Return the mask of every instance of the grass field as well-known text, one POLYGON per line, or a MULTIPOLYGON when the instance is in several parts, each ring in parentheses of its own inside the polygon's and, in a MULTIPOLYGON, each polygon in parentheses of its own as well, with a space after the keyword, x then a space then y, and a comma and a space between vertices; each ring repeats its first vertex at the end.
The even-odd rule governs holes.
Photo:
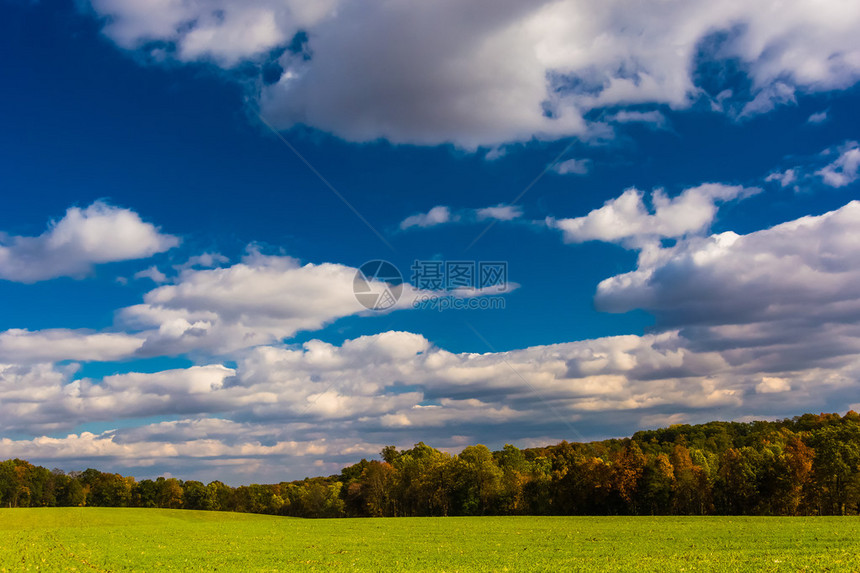
POLYGON ((241 514, 171 510, 89 508, 44 508, 36 509, 0 509, 0 571, 320 571, 325 570, 490 571, 860 571, 860 518, 623 518, 554 517, 419 518, 308 520, 241 514))

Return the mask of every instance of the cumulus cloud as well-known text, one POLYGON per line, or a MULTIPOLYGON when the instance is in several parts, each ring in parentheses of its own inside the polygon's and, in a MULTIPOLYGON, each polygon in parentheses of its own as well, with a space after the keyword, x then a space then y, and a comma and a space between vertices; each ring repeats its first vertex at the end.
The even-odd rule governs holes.
MULTIPOLYGON (((287 346, 276 341, 283 333, 314 326, 354 311, 351 284, 355 269, 338 265, 302 265, 293 259, 250 252, 242 262, 223 268, 187 268, 174 283, 153 289, 140 307, 124 310, 123 319, 139 318, 146 327, 137 335, 80 331, 8 331, 0 335, 0 429, 25 437, 0 440, 0 457, 18 456, 54 465, 75 463, 114 468, 151 466, 187 477, 213 470, 212 478, 238 475, 231 465, 271 474, 274 480, 314 473, 317 462, 328 468, 376 453, 383 443, 409 444, 420 439, 443 447, 497 440, 502 427, 507 440, 529 441, 547 435, 581 439, 575 428, 619 435, 649 424, 742 416, 750 412, 778 416, 811 409, 834 409, 856 386, 860 370, 860 254, 860 202, 852 202, 833 212, 799 219, 745 235, 728 232, 705 237, 684 231, 672 247, 651 244, 640 252, 636 269, 600 282, 594 302, 611 313, 642 309, 655 315, 657 326, 650 334, 607 337, 489 353, 449 352, 417 333, 390 331, 335 343, 317 340, 287 346), (243 348, 227 366, 211 356, 188 368, 75 379, 76 365, 56 364, 63 360, 114 360, 146 346, 164 353, 190 348, 217 350, 243 348), (95 423, 103 428, 89 433, 85 425, 95 423), (168 418, 153 425, 151 417, 168 418)), ((739 196, 744 190, 719 186, 692 188, 711 201, 739 196)), ((641 228, 652 234, 665 223, 650 221, 641 228)))
MULTIPOLYGON (((268 461, 282 472, 313 473, 316 462, 335 465, 377 452, 380 442, 407 445, 420 439, 448 448, 475 441, 494 442, 500 428, 518 428, 507 440, 560 434, 578 440, 577 427, 622 434, 646 424, 734 417, 750 413, 778 416, 812 408, 833 409, 856 387, 860 369, 860 261, 856 246, 860 240, 860 202, 820 216, 802 218, 745 235, 730 233, 680 238, 674 246, 641 251, 636 270, 601 281, 595 296, 598 307, 615 313, 641 308, 655 315, 658 329, 649 334, 608 337, 489 353, 449 352, 416 333, 391 331, 344 341, 339 345, 315 339, 296 345, 263 345, 242 352, 230 366, 215 363, 151 373, 132 372, 95 379, 72 379, 76 368, 43 362, 0 365, 0 427, 35 438, 0 441, 0 454, 48 461, 95 460, 121 468, 148 464, 185 469, 186 476, 215 466, 222 475, 237 476, 228 465, 268 461), (48 437, 92 422, 115 423, 122 428, 98 434, 80 431, 64 438, 48 437), (157 424, 117 423, 154 416, 172 418, 157 424)), ((220 305, 256 283, 264 283, 220 312, 244 316, 283 311, 267 296, 269 279, 288 290, 305 277, 288 275, 299 268, 318 273, 318 267, 254 257, 241 266, 186 272, 187 286, 168 285, 152 300, 175 301, 177 308, 220 305)), ((52 355, 32 354, 33 361, 80 354, 79 345, 52 355)), ((74 339, 84 333, 66 332, 45 335, 46 340, 74 339)), ((109 347, 118 341, 100 341, 95 346, 109 347)), ((10 333, 25 340, 37 334, 10 333)))
POLYGON ((846 143, 838 149, 839 157, 815 173, 820 176, 826 185, 839 188, 846 186, 857 180, 860 169, 860 147, 857 142, 850 141, 846 143))
POLYGON ((660 189, 654 191, 650 197, 651 209, 645 204, 643 192, 633 188, 627 189, 619 197, 609 200, 601 207, 581 217, 566 219, 548 218, 546 222, 549 227, 562 230, 565 242, 578 243, 593 240, 620 243, 630 246, 641 246, 643 242, 661 238, 673 238, 703 231, 709 227, 717 213, 717 203, 731 200, 757 192, 758 189, 710 183, 686 189, 678 196, 670 198, 660 189))
MULTIPOLYGON (((117 314, 119 327, 145 340, 138 350, 139 356, 176 355, 189 352, 197 354, 224 354, 289 338, 301 331, 315 331, 340 318, 370 312, 355 296, 354 282, 358 269, 336 263, 304 264, 289 256, 263 254, 251 247, 241 261, 230 266, 213 268, 185 268, 172 283, 160 286, 145 294, 143 303, 121 309, 117 314)), ((492 289, 467 289, 428 291, 403 282, 399 299, 388 310, 409 309, 419 298, 449 295, 465 299, 493 293, 492 289)), ((385 283, 374 279, 371 286, 382 288, 385 283)), ((508 291, 519 285, 508 283, 508 291)))
POLYGON ((142 337, 123 333, 98 333, 86 330, 50 329, 31 331, 24 329, 10 329, 0 333, 0 361, 21 363, 44 362, 54 362, 67 360, 80 361, 104 361, 119 360, 131 357, 142 345, 144 341, 142 337))
POLYGON ((508 221, 520 218, 523 214, 522 207, 515 205, 500 204, 493 206, 474 209, 460 209, 455 211, 446 206, 436 206, 426 213, 415 214, 406 218, 400 223, 399 228, 403 230, 418 228, 429 228, 451 223, 473 223, 487 220, 508 221))
POLYGON ((221 480, 237 485, 251 482, 279 482, 289 475, 302 476, 324 472, 335 473, 348 461, 377 454, 385 444, 353 439, 314 437, 298 440, 282 429, 257 427, 225 420, 190 418, 146 425, 130 429, 74 433, 59 437, 41 437, 33 439, 0 439, 0 458, 24 458, 37 463, 53 464, 71 468, 96 466, 144 478, 154 478, 161 475, 177 475, 184 479, 221 480))
POLYGON ((164 283, 168 281, 168 277, 154 265, 134 274, 133 279, 140 279, 147 278, 158 284, 164 283))
POLYGON ((252 251, 240 262, 229 267, 209 269, 190 269, 181 273, 174 284, 160 286, 144 295, 144 303, 122 309, 119 314, 120 325, 145 332, 146 342, 140 351, 148 355, 171 354, 200 350, 220 353, 281 340, 303 330, 316 330, 338 318, 357 314, 366 310, 355 297, 352 286, 357 269, 337 264, 302 264, 290 257, 265 255, 252 251))
POLYGON ((778 106, 796 103, 796 91, 795 87, 781 81, 777 81, 758 92, 754 98, 743 106, 738 116, 741 119, 763 114, 771 111, 778 106))
POLYGON ((152 224, 143 222, 136 212, 97 202, 84 209, 76 207, 69 208, 63 218, 50 224, 48 230, 38 236, 33 237, 0 235, 0 279, 29 283, 65 276, 82 277, 90 273, 96 264, 144 258, 165 251, 178 245, 180 240, 175 236, 163 234, 152 224))
POLYGON ((503 146, 497 146, 492 148, 485 154, 484 159, 487 161, 495 161, 505 156, 508 150, 503 146))
POLYGON ((656 414, 643 416, 640 420, 640 425, 644 428, 648 429, 655 428, 662 428, 677 424, 689 423, 689 416, 682 413, 677 413, 675 414, 656 414))
POLYGON ((452 216, 450 208, 446 206, 436 206, 426 213, 421 213, 410 216, 403 220, 399 226, 401 230, 406 230, 414 227, 425 228, 447 223, 452 221, 452 216))
POLYGON ((774 172, 768 175, 765 179, 766 182, 776 182, 783 188, 793 184, 798 180, 798 170, 791 168, 781 172, 774 172))
POLYGON ((613 123, 641 123, 648 124, 657 129, 662 129, 666 127, 668 123, 667 119, 660 111, 654 110, 645 112, 639 111, 629 111, 623 110, 605 117, 606 120, 613 123))
POLYGON ((137 465, 145 466, 167 458, 198 458, 220 456, 234 456, 238 457, 285 454, 300 455, 311 451, 318 454, 328 450, 317 445, 292 442, 281 442, 268 446, 253 442, 231 446, 218 440, 210 439, 202 439, 186 440, 180 443, 154 441, 126 442, 120 441, 116 432, 111 431, 97 435, 90 432, 83 432, 79 435, 71 434, 63 438, 43 438, 34 444, 22 440, 0 439, 0 457, 17 457, 20 452, 26 452, 31 459, 49 458, 53 460, 67 458, 114 458, 139 459, 137 465))
POLYGON ((228 68, 244 60, 251 60, 269 50, 286 43, 301 29, 313 26, 325 17, 333 15, 337 2, 329 0, 310 2, 291 0, 253 0, 249 2, 234 2, 227 0, 212 0, 192 3, 173 0, 158 0, 154 3, 142 0, 91 0, 90 5, 98 15, 109 17, 103 31, 119 45, 129 49, 146 48, 149 42, 166 41, 174 44, 174 56, 181 61, 210 60, 228 68))
POLYGON ((820 124, 825 122, 828 118, 828 110, 824 110, 822 111, 811 114, 807 120, 807 123, 812 124, 820 124))
POLYGON ((500 204, 495 206, 477 209, 475 211, 478 222, 489 219, 501 221, 510 221, 518 218, 522 216, 523 212, 521 206, 500 204))
POLYGON ((629 105, 658 104, 684 109, 706 94, 696 74, 698 64, 739 61, 751 84, 749 91, 727 88, 714 101, 735 115, 747 117, 796 100, 798 94, 847 88, 860 78, 860 51, 855 40, 860 9, 848 2, 804 0, 646 2, 633 7, 620 0, 596 3, 573 0, 523 2, 488 0, 469 4, 447 1, 418 5, 402 0, 366 5, 333 0, 318 1, 284 0, 208 0, 196 2, 125 0, 90 0, 94 12, 105 20, 104 33, 124 48, 182 61, 211 61, 228 69, 248 60, 260 64, 279 49, 291 45, 277 60, 284 73, 271 86, 262 81, 258 101, 264 115, 281 129, 303 123, 355 142, 385 138, 397 143, 436 144, 450 142, 465 148, 490 147, 506 142, 587 134, 588 123, 583 116, 591 110, 629 105), (297 37, 306 39, 301 47, 294 46, 297 37))
POLYGON ((219 253, 212 253, 208 252, 200 255, 191 256, 186 262, 180 265, 175 265, 174 268, 179 271, 196 268, 212 268, 220 266, 229 262, 229 258, 219 253))
POLYGON ((500 427, 518 429, 504 438, 508 441, 552 434, 578 438, 576 427, 636 428, 640 420, 702 420, 721 412, 774 411, 773 395, 785 396, 782 408, 803 407, 842 396, 860 371, 860 337, 856 331, 837 358, 799 368, 791 360, 767 362, 785 342, 760 343, 753 358, 737 356, 732 348, 697 348, 697 342, 675 329, 659 334, 619 336, 482 354, 453 353, 434 346, 421 335, 405 332, 385 332, 346 341, 339 346, 314 339, 296 347, 265 346, 252 349, 231 368, 216 364, 152 373, 127 373, 96 380, 70 380, 71 372, 50 365, 0 366, 0 425, 4 430, 43 436, 25 440, 0 440, 0 455, 55 461, 89 459, 131 466, 172 463, 185 464, 185 475, 201 470, 200 458, 274 460, 296 464, 313 448, 313 455, 327 463, 350 461, 379 451, 379 442, 408 444, 421 439, 452 448, 463 441, 495 440, 500 427), (67 431, 81 423, 143 419, 154 416, 176 418, 156 424, 130 425, 97 435, 84 432, 63 438, 43 437, 67 431), (465 436, 458 443, 451 435, 465 436), (363 437, 374 436, 370 445, 363 437))
POLYGON ((563 175, 567 174, 584 175, 588 173, 591 167, 591 161, 588 159, 570 159, 559 163, 554 166, 554 170, 558 173, 563 175))
POLYGON ((432 428, 468 420, 467 424, 520 422, 539 426, 548 421, 538 415, 544 398, 552 401, 563 418, 596 411, 644 409, 666 404, 696 408, 741 403, 742 387, 716 373, 728 367, 718 354, 689 352, 676 333, 646 337, 628 336, 529 348, 517 351, 485 354, 453 353, 434 347, 422 336, 406 332, 387 332, 346 341, 340 347, 313 339, 298 348, 258 347, 241 360, 235 370, 217 364, 151 373, 131 373, 109 376, 101 380, 68 380, 69 374, 44 364, 0 370, 0 392, 5 429, 40 431, 70 428, 83 421, 132 419, 152 416, 218 414, 248 423, 338 423, 357 432, 396 427, 432 428), (31 393, 23 393, 18 385, 24 377, 39 378, 31 393))
MULTIPOLYGON (((653 313, 661 325, 747 325, 759 323, 772 329, 775 322, 785 322, 784 328, 797 321, 825 324, 834 322, 848 326, 850 320, 860 317, 860 301, 856 287, 860 278, 860 254, 855 247, 860 239, 860 202, 853 201, 840 209, 820 216, 809 216, 745 235, 727 232, 707 237, 695 237, 684 240, 672 247, 641 252, 636 270, 601 281, 598 287, 595 301, 599 308, 612 312, 623 312, 637 308, 653 313)), ((734 333, 739 345, 747 341, 751 331, 736 327, 734 333)), ((766 331, 767 336, 780 335, 778 329, 766 331)))
POLYGON ((71 380, 72 369, 53 367, 45 362, 32 365, 3 365, 0 369, 0 385, 3 395, 0 411, 3 415, 0 427, 6 431, 52 432, 71 429, 81 423, 99 421, 205 412, 215 414, 230 407, 223 401, 231 398, 229 392, 222 393, 222 401, 211 393, 222 387, 225 379, 233 373, 231 369, 218 365, 197 366, 186 369, 166 370, 154 373, 130 373, 108 376, 101 380, 83 379, 71 380), (14 386, 25 383, 32 392, 22 392, 14 386))
POLYGON ((853 184, 860 176, 860 145, 855 141, 851 140, 826 148, 819 153, 809 156, 793 157, 794 164, 789 168, 772 172, 765 177, 764 181, 779 184, 781 188, 793 187, 794 191, 802 190, 820 190, 822 186, 841 188, 853 184))
POLYGON ((756 387, 756 392, 761 393, 780 393, 789 391, 791 389, 788 381, 782 378, 770 376, 764 376, 761 381, 756 387))

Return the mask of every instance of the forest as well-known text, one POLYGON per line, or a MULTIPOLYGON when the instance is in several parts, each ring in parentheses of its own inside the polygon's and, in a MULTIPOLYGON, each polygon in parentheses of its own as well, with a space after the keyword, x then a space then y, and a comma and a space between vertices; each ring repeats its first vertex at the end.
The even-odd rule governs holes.
POLYGON ((132 477, 90 469, 68 473, 33 465, 19 458, 0 462, 0 507, 81 506, 167 508, 260 513, 304 517, 515 515, 856 515, 860 510, 860 415, 851 410, 846 414, 807 414, 779 421, 713 422, 637 432, 629 438, 582 443, 563 442, 545 447, 519 449, 509 444, 495 452, 482 445, 469 446, 454 456, 419 442, 412 449, 383 448, 379 461, 364 459, 334 475, 287 482, 230 487, 219 481, 208 482, 164 478, 136 480, 132 477))

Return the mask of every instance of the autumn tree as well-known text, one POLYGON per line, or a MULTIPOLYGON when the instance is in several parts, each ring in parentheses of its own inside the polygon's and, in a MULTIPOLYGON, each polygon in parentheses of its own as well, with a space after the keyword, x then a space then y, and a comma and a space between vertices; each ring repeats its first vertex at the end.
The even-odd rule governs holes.
POLYGON ((638 444, 628 440, 623 449, 612 455, 612 489, 620 498, 621 503, 625 506, 629 513, 638 514, 638 492, 647 461, 638 444))
POLYGON ((159 477, 156 481, 156 501, 157 507, 162 508, 177 509, 182 507, 183 499, 183 491, 181 483, 177 478, 169 478, 159 477))

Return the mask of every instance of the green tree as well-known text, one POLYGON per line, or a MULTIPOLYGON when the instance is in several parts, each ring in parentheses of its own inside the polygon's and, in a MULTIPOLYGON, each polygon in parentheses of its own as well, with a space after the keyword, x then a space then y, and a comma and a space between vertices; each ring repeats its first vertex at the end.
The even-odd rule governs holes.
POLYGON ((523 451, 510 444, 506 444, 502 450, 493 454, 502 473, 498 503, 497 513, 509 515, 521 515, 527 511, 526 488, 531 478, 532 468, 523 451))
POLYGON ((182 483, 182 506, 185 509, 200 510, 208 509, 206 506, 206 487, 199 481, 190 480, 182 483))
POLYGON ((860 449, 860 424, 849 421, 845 424, 831 425, 811 432, 810 444, 815 451, 813 466, 816 484, 815 498, 817 502, 819 513, 827 515, 837 515, 856 514, 860 497, 860 449))
POLYGON ((159 486, 154 480, 146 479, 137 483, 132 493, 132 502, 135 507, 148 508, 153 508, 158 507, 158 496, 159 486))
POLYGON ((383 458, 395 468, 394 493, 394 515, 409 516, 447 514, 447 498, 453 478, 448 470, 450 466, 450 456, 419 441, 412 449, 400 451, 395 454, 391 448, 383 449, 383 458))
POLYGON ((55 493, 58 506, 69 507, 77 507, 82 506, 85 502, 85 493, 80 482, 69 475, 62 474, 55 477, 55 493))
POLYGON ((233 500, 234 494, 233 489, 219 481, 214 481, 207 484, 204 505, 204 509, 213 510, 229 511, 233 509, 233 500))
POLYGON ((761 455, 751 447, 744 447, 739 449, 731 448, 725 451, 721 457, 717 480, 715 484, 715 502, 720 513, 736 515, 751 515, 757 513, 759 506, 759 468, 761 464, 761 455))
POLYGON ((485 445, 468 446, 458 455, 455 467, 457 495, 461 512, 466 515, 484 515, 492 512, 496 505, 496 501, 501 492, 502 471, 497 465, 492 453, 485 445))
POLYGON ((661 453, 648 459, 643 469, 640 510, 643 513, 653 515, 668 515, 673 511, 672 503, 675 479, 674 474, 674 468, 667 454, 661 453))

